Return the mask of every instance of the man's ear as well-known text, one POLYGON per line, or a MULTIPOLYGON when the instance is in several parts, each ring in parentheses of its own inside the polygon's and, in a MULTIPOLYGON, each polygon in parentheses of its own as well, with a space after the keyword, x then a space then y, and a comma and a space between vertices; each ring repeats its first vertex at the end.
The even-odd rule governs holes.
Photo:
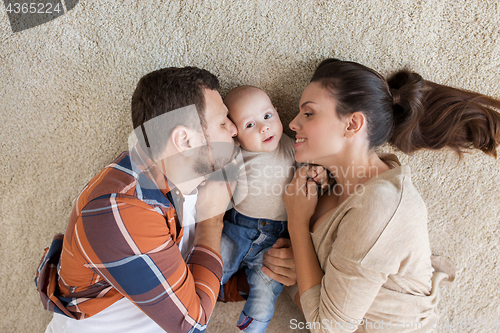
POLYGON ((345 137, 350 138, 354 137, 364 126, 366 120, 364 114, 361 112, 354 112, 346 118, 347 120, 346 124, 345 137))
POLYGON ((189 129, 184 126, 178 126, 172 131, 171 138, 172 142, 176 150, 180 153, 185 154, 192 146, 190 140, 191 138, 189 129))

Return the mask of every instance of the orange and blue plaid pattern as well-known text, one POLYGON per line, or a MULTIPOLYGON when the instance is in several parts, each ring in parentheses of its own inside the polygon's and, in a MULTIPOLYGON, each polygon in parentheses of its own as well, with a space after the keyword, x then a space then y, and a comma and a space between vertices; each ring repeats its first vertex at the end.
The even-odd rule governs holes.
POLYGON ((82 191, 72 212, 65 235, 56 235, 50 249, 46 250, 36 274, 36 283, 45 308, 78 319, 87 318, 99 312, 123 297, 127 297, 167 332, 201 332, 205 330, 219 293, 222 270, 221 257, 208 247, 195 246, 184 261, 177 245, 183 234, 178 215, 182 206, 183 198, 179 191, 170 190, 171 184, 150 159, 136 146, 132 151, 123 153, 113 162, 96 175, 82 191))

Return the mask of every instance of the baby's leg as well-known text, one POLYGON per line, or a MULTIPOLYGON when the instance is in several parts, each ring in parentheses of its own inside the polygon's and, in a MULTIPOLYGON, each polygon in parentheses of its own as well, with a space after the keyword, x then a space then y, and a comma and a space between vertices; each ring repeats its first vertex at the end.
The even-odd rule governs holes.
POLYGON ((263 256, 267 249, 260 252, 252 263, 252 266, 247 268, 246 272, 250 289, 249 295, 246 302, 237 324, 238 327, 248 333, 261 332, 265 331, 274 313, 274 309, 276 301, 283 289, 283 285, 270 278, 262 272, 262 264, 263 256))
MULTIPOLYGON (((252 244, 253 239, 255 239, 258 232, 257 230, 246 228, 235 223, 234 220, 234 215, 230 210, 225 218, 228 219, 224 221, 224 226, 221 238, 221 255, 223 263, 223 275, 221 283, 223 285, 238 271, 241 266, 242 261, 244 257, 248 252, 252 244)), ((224 289, 221 287, 221 295, 219 295, 221 300, 225 300, 224 289)))
POLYGON ((241 262, 242 256, 238 251, 236 242, 223 232, 221 236, 221 255, 223 263, 223 275, 221 283, 225 284, 230 278, 238 269, 241 262))

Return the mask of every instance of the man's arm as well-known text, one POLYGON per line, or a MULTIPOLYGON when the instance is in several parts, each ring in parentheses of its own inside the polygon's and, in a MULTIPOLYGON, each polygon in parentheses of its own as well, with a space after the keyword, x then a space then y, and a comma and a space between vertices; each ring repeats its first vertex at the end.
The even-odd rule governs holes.
POLYGON ((205 220, 201 222, 197 223, 195 231, 194 245, 203 246, 208 248, 212 250, 220 256, 221 237, 223 226, 223 220, 222 222, 223 215, 218 215, 211 218, 205 220))
POLYGON ((189 254, 185 263, 176 242, 172 238, 169 228, 175 227, 175 212, 173 208, 165 212, 166 216, 161 215, 144 202, 125 195, 117 196, 113 194, 90 202, 85 208, 76 226, 75 236, 84 262, 122 294, 133 302, 162 328, 169 332, 186 332, 195 327, 195 331, 205 329, 216 302, 222 276, 222 261, 217 249, 212 249, 213 244, 203 240, 208 236, 204 231, 200 240, 189 254))

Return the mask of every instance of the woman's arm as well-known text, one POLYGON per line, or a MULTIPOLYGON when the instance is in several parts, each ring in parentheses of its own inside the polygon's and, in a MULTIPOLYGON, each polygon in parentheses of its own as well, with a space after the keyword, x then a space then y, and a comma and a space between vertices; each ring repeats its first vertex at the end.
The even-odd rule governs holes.
POLYGON ((288 217, 288 227, 291 240, 296 269, 297 281, 300 296, 307 290, 315 286, 320 284, 324 274, 319 264, 310 235, 310 222, 311 218, 314 213, 318 199, 317 188, 316 183, 311 179, 307 177, 308 168, 305 166, 298 169, 291 182, 286 189, 284 198, 288 217))
POLYGON ((372 305, 381 287, 387 279, 387 274, 378 272, 362 267, 359 262, 352 261, 339 255, 333 249, 325 265, 325 274, 322 283, 307 290, 299 297, 306 320, 311 323, 327 323, 327 325, 317 326, 311 329, 312 333, 327 332, 353 332, 366 323, 363 320, 367 311, 372 305))
MULTIPOLYGON (((361 230, 360 221, 372 222, 367 220, 366 209, 357 209, 351 210, 345 215, 343 220, 350 228, 341 228, 338 235, 343 241, 350 244, 349 249, 345 248, 334 250, 334 245, 323 271, 319 263, 310 235, 309 229, 311 217, 317 209, 317 196, 315 184, 306 178, 303 172, 298 171, 285 193, 285 202, 289 219, 289 229, 296 266, 297 283, 299 291, 294 300, 302 306, 302 310, 308 322, 315 323, 327 323, 343 325, 345 331, 355 331, 375 298, 381 286, 387 278, 387 274, 373 271, 362 267, 359 261, 337 254, 345 250, 355 256, 359 250, 363 250, 364 246, 355 245, 356 232, 361 230), (350 230, 353 226, 357 230, 350 230)), ((319 324, 311 332, 336 332, 341 330, 319 324)))
MULTIPOLYGON (((263 272, 270 277, 279 282, 287 286, 296 285, 296 272, 294 256, 290 240, 283 238, 279 238, 273 246, 264 256, 264 263, 263 272)), ((328 176, 325 168, 321 166, 309 164, 303 164, 307 171, 307 178, 313 180, 317 186, 324 187, 328 186, 328 176)), ((300 301, 296 303, 300 308, 300 301)), ((299 299, 296 296, 295 299, 299 299)))

